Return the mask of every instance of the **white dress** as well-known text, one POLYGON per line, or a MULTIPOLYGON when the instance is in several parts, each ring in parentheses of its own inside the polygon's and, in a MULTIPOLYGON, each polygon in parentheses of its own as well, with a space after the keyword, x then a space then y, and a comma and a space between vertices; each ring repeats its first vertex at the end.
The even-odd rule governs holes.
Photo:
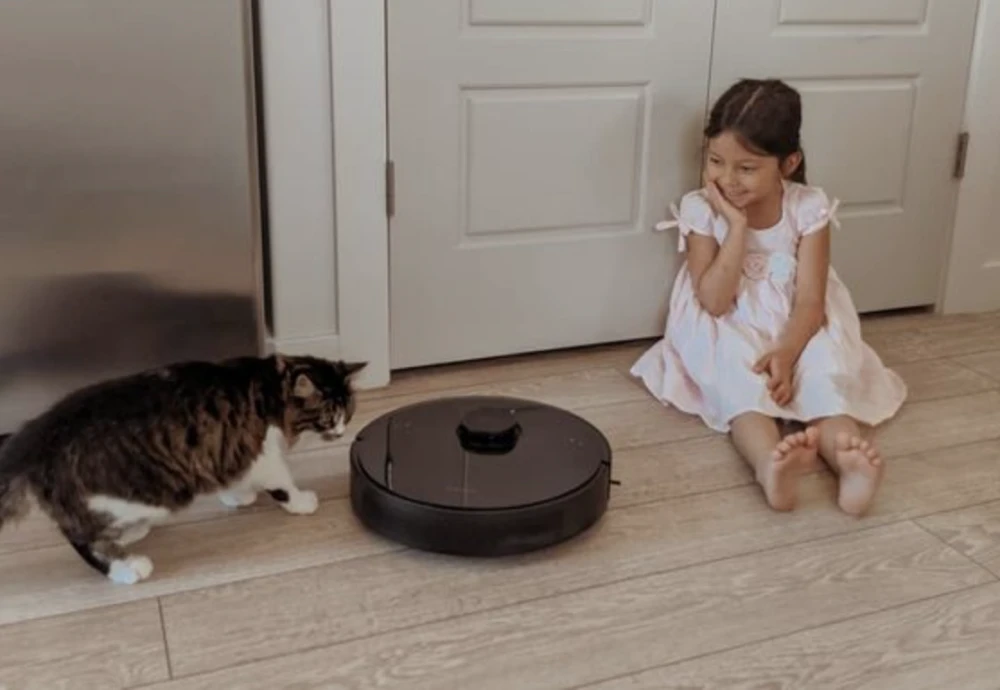
MULTIPOLYGON (((631 370, 661 402, 702 418, 711 429, 727 433, 732 419, 751 410, 778 419, 807 422, 834 415, 848 415, 859 422, 875 426, 896 414, 907 396, 907 386, 897 374, 884 366, 878 355, 863 341, 859 318, 849 291, 830 266, 826 300, 826 325, 816 333, 801 354, 795 370, 793 401, 781 408, 770 398, 765 376, 751 371, 755 362, 777 343, 791 311, 795 285, 797 247, 801 238, 830 224, 837 228, 836 207, 821 189, 786 181, 784 189, 782 218, 772 228, 750 231, 739 293, 733 310, 717 319, 703 309, 697 301, 686 264, 681 267, 674 283, 664 337, 641 356, 631 370)), ((715 214, 702 189, 685 194, 678 209, 672 208, 676 220, 659 225, 679 227, 679 249, 683 253, 689 233, 714 237, 721 245, 729 229, 724 218, 715 214)))

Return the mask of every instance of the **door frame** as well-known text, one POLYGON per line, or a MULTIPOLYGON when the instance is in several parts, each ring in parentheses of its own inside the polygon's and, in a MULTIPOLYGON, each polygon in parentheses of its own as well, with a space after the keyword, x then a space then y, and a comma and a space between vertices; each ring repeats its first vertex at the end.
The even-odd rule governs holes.
POLYGON ((949 237, 950 250, 937 310, 946 314, 995 310, 1000 308, 1000 257, 988 257, 993 260, 984 264, 983 248, 989 233, 996 233, 998 219, 990 216, 997 209, 996 196, 1000 189, 1000 119, 996 116, 1000 101, 1000 0, 980 0, 964 114, 964 127, 970 136, 964 177, 959 188, 954 221, 949 237))
MULTIPOLYGON (((282 88, 264 88, 271 260, 271 348, 291 353, 300 352, 365 360, 370 363, 358 382, 361 388, 385 386, 391 372, 389 293, 390 286, 389 219, 386 210, 386 164, 388 152, 386 37, 386 0, 296 0, 296 11, 309 13, 326 34, 325 55, 310 49, 300 33, 268 29, 270 24, 281 24, 291 11, 286 0, 258 0, 262 8, 262 60, 265 77, 275 54, 297 53, 297 64, 272 65, 282 88), (305 135, 296 108, 306 103, 327 123, 327 135, 318 139, 321 145, 310 149, 283 145, 305 135), (296 261, 294 246, 319 252, 336 252, 334 266, 296 261), (294 211, 304 205, 315 210, 303 227, 303 214, 294 211), (304 304, 313 310, 311 318, 291 319, 304 312, 304 304), (318 183, 302 185, 304 178, 318 183)), ((969 209, 991 195, 963 191, 949 245, 953 248, 937 309, 951 310, 960 301, 961 286, 948 281, 963 270, 960 251, 981 228, 966 219, 975 215, 969 209)), ((965 116, 970 123, 986 121, 977 136, 963 188, 971 186, 984 166, 974 166, 975 151, 995 151, 1000 143, 1000 127, 977 109, 974 89, 965 116)), ((977 27, 973 54, 984 55, 991 41, 1000 41, 1000 21, 996 20, 998 0, 980 0, 979 24, 990 5, 993 19, 977 27)), ((974 60, 968 80, 973 84, 993 78, 987 59, 974 60)))
POLYGON ((387 175, 388 142, 385 2, 369 0, 327 0, 330 32, 330 70, 332 85, 332 118, 334 149, 335 209, 337 235, 338 315, 342 357, 369 362, 359 385, 385 386, 390 380, 389 247, 389 219, 387 211, 387 175))
POLYGON ((367 0, 256 0, 260 29, 261 108, 263 117, 269 261, 269 334, 266 351, 368 361, 368 365, 356 380, 359 388, 381 387, 390 380, 388 220, 385 203, 387 142, 384 2, 367 0))

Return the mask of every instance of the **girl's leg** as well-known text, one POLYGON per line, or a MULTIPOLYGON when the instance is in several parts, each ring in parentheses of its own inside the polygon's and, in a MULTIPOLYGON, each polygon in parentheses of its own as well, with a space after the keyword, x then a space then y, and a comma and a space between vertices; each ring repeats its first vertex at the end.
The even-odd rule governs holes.
POLYGON ((841 509, 851 515, 860 516, 870 507, 883 474, 884 466, 879 453, 873 444, 863 439, 859 426, 855 420, 847 416, 836 416, 820 420, 816 425, 819 430, 819 447, 821 456, 839 477, 839 490, 838 503, 841 509))
POLYGON ((746 413, 735 418, 731 423, 731 434, 735 447, 753 469, 758 482, 764 491, 769 504, 773 509, 785 511, 794 508, 797 496, 797 479, 816 460, 818 435, 816 429, 809 428, 802 432, 794 433, 782 438, 776 420, 758 413, 746 413))

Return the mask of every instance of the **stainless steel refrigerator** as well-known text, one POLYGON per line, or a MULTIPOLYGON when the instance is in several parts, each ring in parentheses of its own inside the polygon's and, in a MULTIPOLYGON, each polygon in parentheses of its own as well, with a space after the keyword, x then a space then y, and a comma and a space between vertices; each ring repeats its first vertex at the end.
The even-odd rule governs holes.
POLYGON ((0 5, 0 433, 8 433, 73 388, 101 379, 183 359, 222 357, 260 352, 264 329, 263 247, 254 80, 254 15, 252 2, 240 0, 1 0, 0 5))

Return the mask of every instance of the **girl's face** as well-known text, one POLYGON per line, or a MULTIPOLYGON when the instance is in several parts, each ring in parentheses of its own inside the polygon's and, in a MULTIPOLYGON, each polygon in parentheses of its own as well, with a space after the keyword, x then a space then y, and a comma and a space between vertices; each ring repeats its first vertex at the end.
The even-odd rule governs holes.
POLYGON ((733 206, 742 210, 781 194, 782 167, 777 157, 757 154, 745 148, 734 134, 727 131, 709 141, 706 156, 705 173, 706 183, 716 183, 724 196, 733 206))

